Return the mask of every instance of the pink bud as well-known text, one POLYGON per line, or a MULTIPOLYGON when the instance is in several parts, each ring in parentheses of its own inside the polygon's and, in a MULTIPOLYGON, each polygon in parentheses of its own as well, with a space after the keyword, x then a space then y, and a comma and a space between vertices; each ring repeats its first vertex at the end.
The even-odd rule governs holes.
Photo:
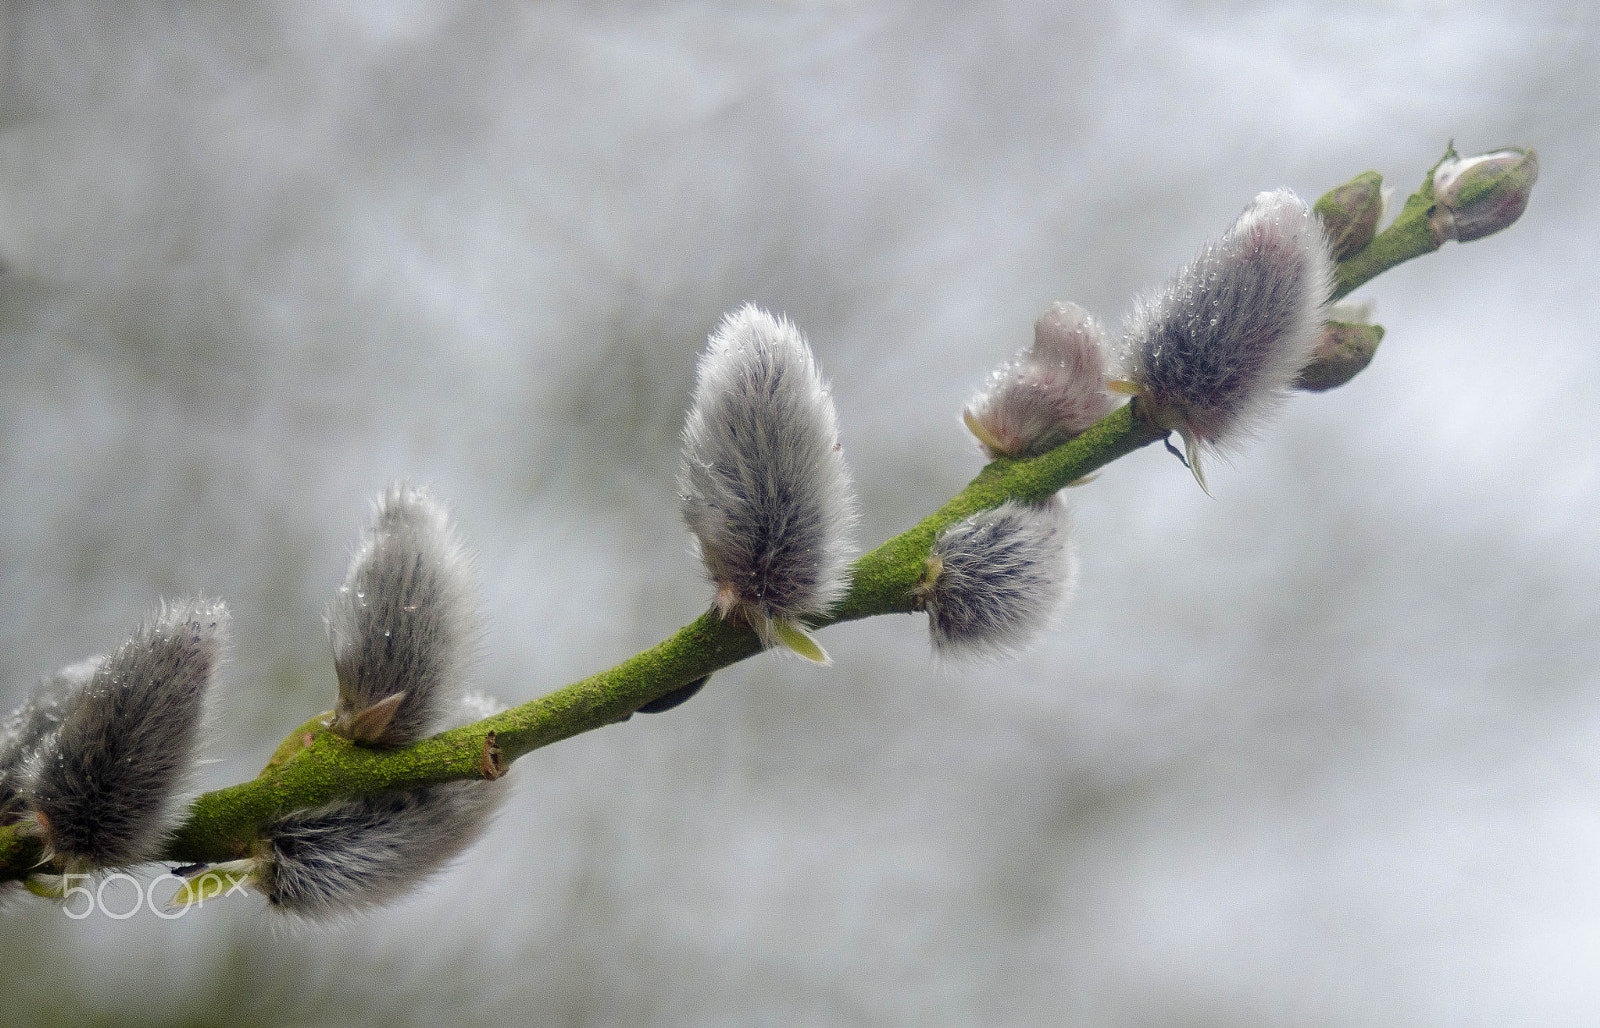
POLYGON ((1507 227, 1518 219, 1525 209, 1538 175, 1538 160, 1534 150, 1506 149, 1463 159, 1452 152, 1435 168, 1433 179, 1435 207, 1429 219, 1439 242, 1452 239, 1464 242, 1481 238, 1507 227))
POLYGON ((1107 358, 1101 325, 1085 309, 1075 304, 1056 302, 1036 321, 1034 345, 1018 352, 994 371, 985 387, 967 404, 963 419, 990 457, 1038 455, 1070 440, 1107 415, 1118 401, 1106 390, 1107 358))

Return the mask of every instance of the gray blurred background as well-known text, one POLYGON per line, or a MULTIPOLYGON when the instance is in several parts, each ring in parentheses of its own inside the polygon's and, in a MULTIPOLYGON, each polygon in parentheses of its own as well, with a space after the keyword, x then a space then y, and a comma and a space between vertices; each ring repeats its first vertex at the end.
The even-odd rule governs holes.
POLYGON ((1600 1023, 1600 470, 1595 319, 1600 253, 1600 22, 1591 3, 867 4, 452 3, 109 5, 52 1, 0 5, 0 699, 8 710, 44 673, 116 643, 160 598, 204 591, 232 604, 238 635, 204 786, 251 777, 284 732, 332 702, 333 676, 321 622, 372 494, 400 475, 435 485, 479 555, 487 626, 478 683, 517 703, 616 662, 694 618, 710 599, 675 513, 676 440, 698 350, 722 311, 753 300, 796 319, 832 378, 870 545, 916 521, 980 468, 958 407, 1052 299, 1077 300, 1112 323, 1263 189, 1288 184, 1309 198, 1371 166, 1406 195, 1453 137, 1461 151, 1537 146, 1544 171, 1527 216, 1506 233, 1415 261, 1363 289, 1389 333, 1372 367, 1345 389, 1301 398, 1202 495, 1177 461, 1150 447, 1075 492, 1082 588, 1060 630, 1017 663, 951 672, 933 664, 920 618, 885 618, 830 630, 831 670, 765 656, 728 671, 680 711, 611 727, 527 756, 494 833, 421 894, 342 928, 287 931, 253 898, 183 917, 73 920, 31 899, 0 910, 0 1014, 11 1024, 606 1024, 1575 1025, 1600 1023))

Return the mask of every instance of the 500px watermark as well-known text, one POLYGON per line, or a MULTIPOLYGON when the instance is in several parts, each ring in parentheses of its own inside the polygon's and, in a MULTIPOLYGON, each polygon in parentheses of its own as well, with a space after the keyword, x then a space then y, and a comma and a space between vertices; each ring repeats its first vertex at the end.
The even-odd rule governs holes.
POLYGON ((53 887, 50 892, 61 900, 60 908, 69 919, 82 920, 97 912, 116 921, 131 918, 143 906, 160 919, 171 920, 184 916, 189 910, 203 906, 207 898, 221 898, 247 892, 243 882, 215 871, 206 871, 187 879, 171 871, 165 872, 145 882, 127 873, 118 871, 102 876, 84 873, 60 875, 58 893, 53 887), (156 885, 169 879, 178 884, 178 890, 195 898, 179 905, 157 900, 156 885), (127 890, 120 887, 124 882, 132 887, 132 903, 126 901, 127 890), (119 886, 108 893, 107 888, 114 883, 119 886))

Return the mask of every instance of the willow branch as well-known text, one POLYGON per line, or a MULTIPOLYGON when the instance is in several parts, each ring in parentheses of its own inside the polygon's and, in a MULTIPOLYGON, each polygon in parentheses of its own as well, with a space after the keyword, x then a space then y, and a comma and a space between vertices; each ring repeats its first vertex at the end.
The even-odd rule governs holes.
MULTIPOLYGON (((666 640, 605 671, 497 715, 398 750, 360 747, 329 731, 321 715, 291 732, 256 779, 198 796, 164 850, 164 859, 185 863, 224 861, 249 855, 263 827, 292 811, 317 806, 342 796, 376 794, 464 779, 500 777, 510 762, 540 747, 629 718, 640 706, 761 651, 761 643, 749 628, 707 612, 666 640)), ((946 526, 1012 498, 1038 502, 1117 459, 1168 435, 1142 417, 1136 400, 1116 410, 1080 436, 1039 457, 991 462, 960 492, 930 516, 854 561, 851 590, 827 617, 813 620, 813 627, 917 609, 915 590, 935 536, 946 526)), ((1428 218, 1434 206, 1431 171, 1421 188, 1409 198, 1394 223, 1353 256, 1337 265, 1335 298, 1342 297, 1384 271, 1442 245, 1428 218)), ((40 860, 39 842, 15 826, 0 827, 0 881, 25 876, 40 860)))

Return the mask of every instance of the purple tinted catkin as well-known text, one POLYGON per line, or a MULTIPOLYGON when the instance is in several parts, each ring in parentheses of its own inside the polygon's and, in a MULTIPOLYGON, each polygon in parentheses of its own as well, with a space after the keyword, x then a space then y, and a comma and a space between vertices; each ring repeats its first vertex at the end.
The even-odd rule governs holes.
MULTIPOLYGON (((170 824, 174 797, 190 773, 208 690, 223 659, 230 619, 221 601, 197 600, 168 605, 93 669, 70 702, 73 708, 32 757, 21 793, 43 839, 47 853, 67 870, 131 865, 153 859, 170 824)), ((79 679, 86 668, 68 669, 79 679)))
POLYGON ((339 688, 332 730, 362 744, 393 747, 422 737, 424 726, 435 722, 457 699, 477 626, 471 559, 452 528, 445 508, 426 490, 397 482, 380 497, 352 560, 344 584, 326 614, 339 688))
POLYGON ((944 529, 934 541, 918 593, 929 614, 930 639, 940 656, 1000 656, 1028 645, 1052 620, 1070 592, 1075 575, 1075 560, 1069 538, 1070 522, 1066 507, 1057 497, 1038 505, 1009 501, 994 509, 980 512, 944 529))
POLYGON ((1312 354, 1322 322, 1321 308, 1331 292, 1332 267, 1320 221, 1289 189, 1259 194, 1222 238, 1207 246, 1161 290, 1138 303, 1125 328, 1120 370, 1124 380, 1112 386, 1137 396, 1148 417, 1161 427, 1179 432, 1185 442, 1188 462, 1202 488, 1201 450, 1228 450, 1276 407, 1312 354))
POLYGON ((1117 402, 1106 386, 1107 358, 1102 327, 1086 310, 1076 304, 1056 302, 1035 323, 1035 341, 994 370, 985 386, 966 406, 963 419, 989 457, 1038 455, 1075 437, 1112 411, 1117 402))
POLYGON ((740 616, 769 646, 778 642, 813 660, 827 661, 826 655, 801 624, 802 618, 827 611, 845 592, 855 505, 840 445, 833 403, 805 339, 789 321, 748 305, 726 316, 713 334, 699 363, 693 401, 684 429, 679 484, 683 516, 717 592, 714 603, 724 616, 740 616))

